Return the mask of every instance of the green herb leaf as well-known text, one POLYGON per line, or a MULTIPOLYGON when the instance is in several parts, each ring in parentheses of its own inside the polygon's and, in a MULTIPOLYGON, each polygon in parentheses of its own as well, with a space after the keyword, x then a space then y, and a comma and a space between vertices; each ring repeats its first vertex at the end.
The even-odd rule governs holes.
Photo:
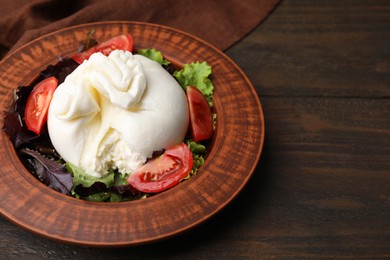
POLYGON ((211 76, 212 72, 211 67, 205 62, 201 62, 197 61, 189 64, 185 64, 182 70, 179 71, 175 71, 173 75, 177 80, 184 90, 185 90, 187 86, 194 86, 198 88, 203 94, 206 98, 211 108, 213 104, 212 97, 214 88, 211 81, 209 77, 211 76))

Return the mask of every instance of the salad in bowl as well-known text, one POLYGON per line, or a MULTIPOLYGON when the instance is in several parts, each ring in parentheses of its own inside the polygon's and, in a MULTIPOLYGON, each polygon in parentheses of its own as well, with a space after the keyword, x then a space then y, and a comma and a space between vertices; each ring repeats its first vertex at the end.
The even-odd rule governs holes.
POLYGON ((119 35, 99 43, 93 39, 93 32, 89 32, 79 51, 67 57, 61 57, 57 63, 49 66, 40 73, 31 85, 17 87, 14 96, 14 104, 6 113, 4 120, 4 130, 9 137, 23 163, 36 178, 58 192, 89 201, 117 202, 145 198, 164 191, 173 187, 195 175, 204 162, 209 144, 214 133, 216 114, 213 110, 213 89, 211 67, 205 62, 194 61, 179 68, 166 59, 160 51, 154 48, 134 49, 132 34, 119 35))

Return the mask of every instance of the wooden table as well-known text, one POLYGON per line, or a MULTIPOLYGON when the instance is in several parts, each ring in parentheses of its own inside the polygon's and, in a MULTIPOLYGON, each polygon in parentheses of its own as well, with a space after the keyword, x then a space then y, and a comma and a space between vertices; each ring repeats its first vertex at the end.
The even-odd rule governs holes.
POLYGON ((129 248, 112 249, 90 248, 62 244, 31 234, 0 218, 0 259, 121 259, 125 257, 150 259, 155 258, 178 259, 294 258, 299 259, 305 258, 390 259, 390 1, 384 0, 366 1, 362 0, 342 1, 287 0, 282 2, 266 21, 243 40, 227 51, 249 77, 258 92, 264 111, 266 123, 266 136, 262 157, 253 177, 240 195, 225 209, 207 222, 184 234, 159 243, 129 248))

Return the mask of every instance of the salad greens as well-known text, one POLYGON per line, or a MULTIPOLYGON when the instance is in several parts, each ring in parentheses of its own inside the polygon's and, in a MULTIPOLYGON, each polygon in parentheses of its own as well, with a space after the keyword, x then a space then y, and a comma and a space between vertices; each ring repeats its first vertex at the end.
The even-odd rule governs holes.
POLYGON ((68 162, 66 164, 66 169, 72 174, 74 178, 73 180, 74 186, 82 185, 87 188, 92 186, 95 182, 100 182, 104 184, 108 187, 110 187, 114 186, 115 175, 113 170, 109 170, 108 174, 104 177, 103 178, 99 178, 86 174, 83 170, 68 162))
POLYGON ((129 186, 126 180, 127 176, 123 176, 117 171, 111 169, 105 177, 101 178, 97 178, 93 176, 87 174, 81 169, 77 167, 72 164, 67 162, 65 165, 67 170, 73 177, 73 186, 71 192, 72 195, 77 198, 80 198, 91 201, 104 201, 117 202, 127 200, 132 200, 141 198, 146 197, 145 194, 142 194, 129 186))
POLYGON ((20 153, 30 155, 33 159, 31 164, 33 167, 37 176, 40 181, 53 189, 65 194, 69 194, 73 186, 73 178, 67 171, 64 165, 46 157, 38 152, 25 148, 20 150, 20 153))
POLYGON ((201 166, 204 164, 204 156, 206 153, 206 147, 202 144, 201 144, 189 139, 189 140, 186 141, 186 143, 193 155, 193 160, 194 162, 193 167, 186 179, 190 178, 191 176, 196 174, 201 166))
POLYGON ((201 62, 197 61, 189 64, 184 65, 183 69, 174 72, 173 75, 185 91, 187 86, 194 86, 198 88, 203 94, 206 98, 211 108, 213 105, 212 97, 214 88, 210 79, 211 73, 212 73, 211 66, 208 65, 207 62, 201 62))
MULTIPOLYGON (((105 178, 97 178, 88 175, 77 167, 64 161, 56 152, 51 142, 46 128, 41 135, 37 135, 29 131, 26 126, 23 117, 26 103, 35 83, 54 75, 61 84, 67 76, 79 65, 70 58, 60 59, 57 64, 48 66, 30 86, 21 86, 14 92, 14 103, 10 110, 6 112, 3 129, 9 137, 25 166, 42 182, 48 186, 64 194, 91 201, 124 201, 145 198, 152 195, 142 193, 129 185, 126 180, 127 176, 123 176, 117 171, 111 169, 105 178)), ((213 87, 210 79, 211 71, 211 67, 205 62, 197 62, 184 65, 184 69, 177 71, 173 71, 170 62, 164 59, 160 51, 153 48, 139 50, 138 53, 158 62, 169 72, 175 77, 184 90, 187 85, 196 85, 206 97, 212 106, 212 101, 213 87)), ((189 139, 184 140, 192 153, 194 162, 193 168, 185 179, 187 179, 198 172, 199 168, 203 165, 206 152, 206 148, 203 144, 197 143, 189 139)), ((89 45, 94 43, 90 38, 87 42, 89 45)))
POLYGON ((154 48, 150 48, 148 49, 144 49, 138 50, 138 54, 140 54, 154 61, 155 61, 164 66, 168 66, 170 63, 168 60, 164 59, 162 53, 154 48))
MULTIPOLYGON (((213 105, 212 97, 214 88, 210 79, 212 72, 212 68, 205 62, 201 62, 197 61, 189 64, 184 65, 183 69, 174 71, 173 75, 179 83, 184 90, 185 90, 187 86, 196 86, 202 93, 206 98, 211 108, 213 105)), ((148 49, 144 49, 138 50, 138 53, 148 58, 157 62, 165 67, 171 64, 168 60, 164 59, 162 53, 154 48, 150 48, 148 49)))

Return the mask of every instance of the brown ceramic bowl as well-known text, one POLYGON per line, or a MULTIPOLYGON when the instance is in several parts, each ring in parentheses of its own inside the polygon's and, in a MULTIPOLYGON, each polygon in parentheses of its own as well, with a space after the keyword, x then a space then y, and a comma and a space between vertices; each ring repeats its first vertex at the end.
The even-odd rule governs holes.
MULTIPOLYGON (((238 66, 223 53, 207 43, 189 34, 165 26, 136 22, 103 22, 76 26, 60 30, 41 37, 25 45, 3 59, 0 63, 0 83, 1 111, 6 110, 10 106, 14 89, 19 85, 26 85, 32 82, 47 65, 56 63, 58 57, 71 55, 78 49, 79 43, 90 29, 95 28, 95 37, 99 42, 124 33, 131 33, 134 39, 135 48, 158 48, 168 60, 180 65, 196 61, 207 61, 213 68, 213 82, 215 89, 214 104, 217 115, 217 127, 208 157, 196 176, 163 193, 143 200, 115 203, 89 202, 76 199, 59 193, 41 183, 23 166, 7 136, 2 132, 0 136, 0 192, 1 196, 0 205, 1 215, 25 229, 48 238, 68 243, 93 246, 117 246, 134 245, 163 239, 183 232, 203 222, 215 214, 230 202, 240 191, 248 181, 258 163, 264 139, 264 120, 261 106, 253 86, 238 66)), ((2 114, 0 124, 4 125, 2 114)))

